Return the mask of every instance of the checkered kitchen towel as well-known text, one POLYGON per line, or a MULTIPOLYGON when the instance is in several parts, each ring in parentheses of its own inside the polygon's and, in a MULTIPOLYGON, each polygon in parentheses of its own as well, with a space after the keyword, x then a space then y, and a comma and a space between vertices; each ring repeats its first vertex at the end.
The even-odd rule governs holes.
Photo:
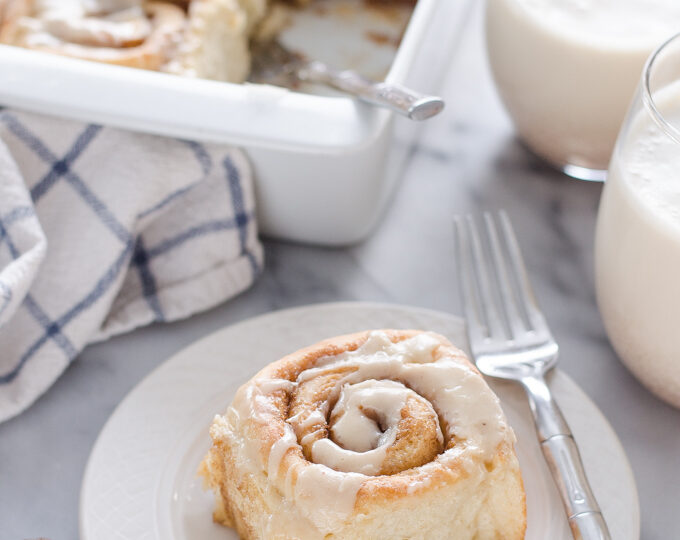
POLYGON ((0 422, 22 411, 49 387, 86 344, 153 322, 179 319, 215 305, 250 286, 262 265, 262 251, 257 239, 250 171, 242 152, 218 146, 175 140, 9 110, 0 108, 0 422))

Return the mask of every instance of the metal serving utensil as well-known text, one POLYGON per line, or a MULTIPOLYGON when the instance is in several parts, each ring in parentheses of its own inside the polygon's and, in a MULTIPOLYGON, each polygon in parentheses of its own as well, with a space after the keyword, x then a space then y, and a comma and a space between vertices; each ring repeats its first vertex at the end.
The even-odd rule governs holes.
POLYGON ((467 332, 473 357, 479 370, 486 375, 519 382, 527 393, 542 451, 561 495, 574 538, 586 540, 610 540, 610 535, 600 509, 589 485, 576 442, 545 380, 545 374, 557 364, 558 347, 536 302, 523 261, 519 246, 507 215, 502 210, 496 219, 489 213, 484 213, 484 225, 481 236, 472 216, 455 217, 456 250, 460 291, 467 321, 467 332))
POLYGON ((392 110, 413 120, 425 120, 438 114, 444 107, 444 102, 441 98, 422 94, 397 84, 373 81, 351 70, 336 70, 317 60, 307 60, 301 55, 289 50, 275 39, 262 42, 255 41, 251 46, 253 61, 249 81, 259 83, 272 84, 285 87, 294 88, 301 82, 310 82, 328 86, 351 95, 365 102, 392 110))

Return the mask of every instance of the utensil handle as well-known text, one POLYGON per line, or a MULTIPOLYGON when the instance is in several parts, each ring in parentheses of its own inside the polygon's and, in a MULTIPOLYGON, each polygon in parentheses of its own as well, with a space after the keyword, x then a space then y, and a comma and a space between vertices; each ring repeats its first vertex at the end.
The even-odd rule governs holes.
POLYGON ((542 451, 561 496, 573 535, 576 540, 612 540, 598 504, 589 485, 578 448, 570 429, 555 400, 543 376, 536 375, 524 378, 522 382, 528 397, 542 451))
POLYGON ((352 95, 368 103, 387 108, 414 120, 424 120, 436 115, 445 107, 442 98, 424 95, 399 85, 382 82, 376 82, 366 78, 351 70, 341 71, 333 70, 322 62, 312 61, 299 71, 299 77, 304 80, 327 85, 352 95))

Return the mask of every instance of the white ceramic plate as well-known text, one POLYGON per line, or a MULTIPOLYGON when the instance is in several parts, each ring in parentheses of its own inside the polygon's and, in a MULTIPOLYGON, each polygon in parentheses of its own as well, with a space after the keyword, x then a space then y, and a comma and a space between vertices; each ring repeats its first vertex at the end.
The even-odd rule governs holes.
MULTIPOLYGON (((373 328, 417 328, 440 332, 462 347, 466 342, 462 320, 451 315, 421 309, 362 303, 324 304, 287 310, 251 319, 212 334, 175 355, 148 376, 120 404, 103 429, 95 445, 86 468, 81 493, 80 523, 81 540, 236 540, 235 532, 211 523, 212 495, 203 491, 195 470, 209 446, 208 427, 214 414, 227 408, 236 389, 266 364, 301 347, 330 336, 373 328)), ((572 380, 558 370, 549 381, 578 441, 588 475, 615 540, 639 540, 639 506, 634 478, 621 444, 603 415, 572 380)), ((518 437, 517 448, 527 495, 528 513, 527 540, 572 540, 557 492, 536 441, 531 415, 522 391, 513 384, 491 382, 518 437)))

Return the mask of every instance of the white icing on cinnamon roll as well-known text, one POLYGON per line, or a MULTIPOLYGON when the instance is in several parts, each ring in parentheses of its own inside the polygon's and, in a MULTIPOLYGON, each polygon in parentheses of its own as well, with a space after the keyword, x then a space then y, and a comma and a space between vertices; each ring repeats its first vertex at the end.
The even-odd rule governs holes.
POLYGON ((149 69, 160 69, 173 55, 186 23, 186 16, 180 7, 166 2, 143 2, 139 0, 7 0, 0 35, 0 42, 82 59, 149 69))
MULTIPOLYGON (((283 510, 297 523, 306 523, 307 534, 295 538, 356 537, 357 512, 369 520, 373 508, 380 508, 378 514, 396 512, 403 497, 431 497, 433 493, 472 489, 476 486, 491 498, 498 496, 488 485, 500 474, 504 488, 518 497, 509 504, 515 514, 503 523, 511 538, 524 527, 524 497, 512 447, 515 437, 506 422, 497 399, 463 354, 437 334, 389 330, 339 337, 299 351, 267 367, 240 389, 224 417, 216 417, 210 432, 215 445, 204 462, 204 474, 218 494, 217 520, 242 528, 246 522, 258 532, 251 538, 269 538, 292 525, 278 514, 283 510), (252 482, 265 492, 261 500, 249 500, 241 489, 252 482), (276 516, 263 522, 255 514, 270 511, 276 516)), ((452 508, 451 519, 487 520, 487 509, 464 510, 452 508)))

